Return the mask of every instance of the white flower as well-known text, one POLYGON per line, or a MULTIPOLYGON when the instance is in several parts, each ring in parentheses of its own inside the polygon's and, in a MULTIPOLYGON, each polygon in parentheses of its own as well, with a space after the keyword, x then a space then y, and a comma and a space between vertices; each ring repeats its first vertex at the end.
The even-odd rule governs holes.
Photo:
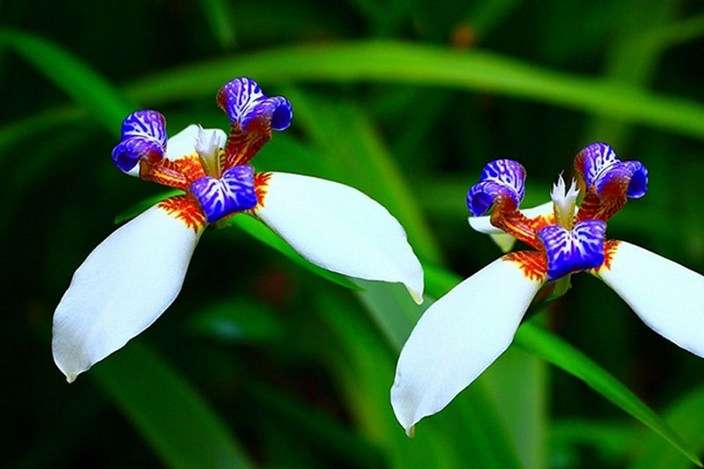
POLYGON ((70 382, 148 327, 169 307, 180 291, 193 252, 206 226, 239 213, 250 214, 269 226, 310 262, 331 271, 362 279, 403 283, 419 304, 423 299, 423 272, 400 224, 386 209, 356 189, 334 182, 306 176, 275 172, 258 173, 248 164, 259 148, 271 138, 272 130, 283 130, 289 126, 292 116, 290 103, 282 97, 267 98, 252 79, 240 78, 227 83, 218 93, 218 102, 233 123, 229 134, 192 125, 167 141, 164 116, 154 111, 137 111, 123 121, 121 142, 113 150, 113 161, 125 173, 183 190, 184 194, 165 199, 118 229, 97 247, 77 270, 54 315, 52 350, 55 362, 70 382))
POLYGON ((553 282, 553 288, 563 293, 567 290, 570 275, 585 270, 598 276, 622 298, 649 327, 681 347, 704 358, 704 302, 700 299, 704 288, 704 276, 628 242, 605 239, 606 221, 632 197, 644 196, 647 186, 647 171, 643 165, 634 161, 620 162, 607 144, 592 144, 577 155, 576 166, 586 188, 586 196, 576 211, 577 189, 573 182, 568 189, 561 176, 551 192, 552 203, 539 206, 538 210, 521 212, 518 208, 523 196, 525 171, 519 163, 509 160, 500 160, 489 163, 483 170, 480 182, 471 188, 468 195, 468 206, 475 218, 469 221, 473 227, 492 234, 497 232, 488 229, 488 220, 496 228, 531 246, 535 251, 520 251, 506 254, 461 283, 427 309, 413 330, 401 352, 391 393, 391 402, 397 418, 410 436, 417 421, 441 410, 491 364, 509 346, 526 311, 540 288, 548 282, 553 282), (491 217, 478 217, 491 210, 491 217))

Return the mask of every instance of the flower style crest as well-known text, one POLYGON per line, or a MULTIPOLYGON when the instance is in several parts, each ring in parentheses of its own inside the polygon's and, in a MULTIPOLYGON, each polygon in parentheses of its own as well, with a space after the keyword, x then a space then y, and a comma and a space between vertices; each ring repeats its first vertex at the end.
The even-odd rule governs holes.
POLYGON ((223 86, 217 95, 217 103, 227 114, 231 124, 229 132, 192 125, 168 139, 163 114, 150 110, 137 111, 127 116, 122 125, 121 139, 112 152, 112 160, 120 170, 130 175, 182 191, 180 195, 167 198, 119 228, 96 248, 78 269, 54 313, 52 348, 55 362, 70 382, 152 324, 172 303, 180 291, 193 252, 205 228, 211 224, 224 224, 228 218, 240 214, 248 215, 267 225, 310 262, 334 272, 362 279, 404 283, 417 303, 423 300, 423 272, 400 224, 386 209, 356 189, 337 183, 307 176, 275 172, 257 173, 250 162, 261 147, 272 138, 273 131, 288 129, 293 115, 290 101, 283 97, 267 97, 256 82, 248 78, 236 78, 223 86))
POLYGON ((155 111, 147 110, 132 113, 124 119, 121 132, 122 138, 120 143, 113 149, 112 156, 114 162, 122 171, 129 172, 143 159, 154 163, 160 161, 164 156, 166 145, 166 123, 163 115, 155 111))
POLYGON ((472 215, 477 216, 484 215, 492 205, 500 203, 504 206, 517 208, 523 199, 525 192, 525 183, 526 171, 520 163, 507 159, 491 161, 483 168, 480 178, 480 182, 470 189, 467 196, 467 204, 472 215))
POLYGON ((520 164, 511 160, 498 160, 487 165, 478 183, 470 188, 467 198, 471 226, 493 235, 500 232, 526 243, 532 250, 509 252, 458 285, 428 308, 416 325, 401 352, 391 393, 391 402, 398 420, 410 435, 419 420, 440 410, 485 370, 510 344, 525 312, 540 289, 547 285, 556 297, 568 291, 570 275, 584 271, 596 275, 622 297, 648 326, 669 340, 699 356, 704 357, 704 306, 699 297, 704 288, 704 277, 680 265, 624 241, 606 239, 607 221, 631 198, 641 198, 647 190, 648 174, 644 165, 636 161, 620 161, 611 147, 604 143, 595 143, 585 148, 576 157, 575 162, 579 183, 573 180, 568 188, 561 174, 551 193, 552 203, 523 211, 518 208, 523 195, 525 171, 520 164), (577 206, 580 195, 583 201, 577 206))

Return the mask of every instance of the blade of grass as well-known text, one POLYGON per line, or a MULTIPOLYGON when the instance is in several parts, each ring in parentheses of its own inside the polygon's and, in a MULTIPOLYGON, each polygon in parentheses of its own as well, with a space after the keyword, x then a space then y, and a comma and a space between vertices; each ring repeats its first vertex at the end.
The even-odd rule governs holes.
MULTIPOLYGON (((629 13, 623 16, 621 27, 615 32, 615 38, 607 49, 607 68, 604 75, 607 79, 630 86, 634 89, 645 89, 651 80, 661 53, 665 51, 660 42, 653 41, 651 31, 655 30, 670 21, 679 5, 679 0, 670 0, 651 4, 643 0, 627 0, 622 8, 629 13)), ((597 141, 606 140, 615 148, 623 147, 630 129, 625 123, 616 121, 606 116, 600 116, 590 122, 585 141, 597 141)))
POLYGON ((343 82, 372 81, 394 84, 409 83, 494 93, 551 104, 633 123, 642 124, 704 139, 704 107, 686 99, 660 95, 602 79, 577 76, 550 70, 492 53, 479 51, 462 52, 433 46, 386 41, 363 42, 289 47, 194 64, 135 82, 125 89, 127 95, 138 101, 151 103, 210 94, 233 76, 233 71, 255 77, 262 82, 323 81, 343 82))
MULTIPOLYGON (((698 453, 704 452, 704 420, 698 417, 704 414, 704 386, 699 386, 693 391, 675 400, 673 404, 665 413, 665 419, 672 425, 676 427, 698 453)), ((691 466, 673 448, 651 435, 642 435, 640 441, 644 450, 639 456, 632 467, 634 469, 685 469, 691 466)))
POLYGON ((515 339, 515 343, 531 351, 550 363, 563 369, 581 380, 604 397, 651 429, 692 462, 698 466, 703 467, 699 458, 677 432, 634 394, 623 384, 602 368, 568 344, 545 330, 529 322, 520 327, 515 339))
POLYGON ((15 30, 0 29, 0 45, 11 49, 37 68, 48 79, 65 92, 77 103, 91 113, 96 120, 104 125, 107 130, 115 134, 119 131, 119 124, 126 115, 135 108, 118 90, 114 88, 94 70, 78 58, 51 42, 35 36, 15 30))
MULTIPOLYGON (((354 310, 351 303, 327 294, 319 294, 318 301, 320 313, 334 335, 335 349, 326 357, 336 363, 331 366, 341 382, 355 420, 365 433, 387 451, 390 467, 451 467, 514 468, 521 467, 504 425, 499 419, 493 403, 482 385, 470 389, 452 404, 452 408, 422 423, 412 440, 407 437, 394 417, 389 404, 389 388, 398 347, 389 347, 380 338, 365 316, 354 310)), ((360 292, 359 296, 389 293, 389 288, 369 282, 369 292, 360 292)), ((396 314, 397 309, 384 310, 381 314, 396 314)), ((391 286, 400 295, 404 287, 391 286)), ((406 319, 406 328, 413 324, 406 319)))
POLYGON ((152 446, 166 465, 175 468, 209 467, 218 468, 244 468, 251 467, 250 461, 225 425, 197 392, 181 377, 145 345, 135 342, 96 367, 91 374, 111 397, 142 435, 152 446))
POLYGON ((201 4, 207 20, 213 32, 221 47, 225 50, 231 49, 236 43, 236 35, 229 3, 223 0, 203 0, 201 4))

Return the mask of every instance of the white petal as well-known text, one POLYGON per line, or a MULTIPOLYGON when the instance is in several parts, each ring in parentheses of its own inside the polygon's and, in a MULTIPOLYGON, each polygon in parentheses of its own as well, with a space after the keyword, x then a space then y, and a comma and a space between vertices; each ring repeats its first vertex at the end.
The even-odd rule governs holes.
POLYGON ((256 215, 309 261, 328 270, 361 279, 403 283, 417 302, 422 302, 423 282, 423 272, 420 264, 407 241, 406 233, 396 219, 382 206, 356 189, 334 182, 306 176, 276 172, 271 174, 263 204, 256 209, 256 215))
POLYGON ((609 269, 601 268, 597 275, 620 296, 649 327, 681 347, 699 356, 704 358, 704 276, 647 250, 626 242, 620 241, 612 258, 609 269))
POLYGON ((156 206, 151 208, 114 232, 93 251, 75 273, 68 289, 62 298, 54 313, 52 346, 55 363, 71 383, 81 373, 119 348, 154 322, 175 299, 181 288, 190 259, 202 230, 196 231, 156 206))
POLYGON ((543 282, 527 278, 516 263, 500 258, 461 283, 429 307, 416 325, 400 354, 394 383, 391 392, 391 402, 397 419, 410 435, 415 424, 424 417, 440 411, 461 391, 483 372, 510 344, 525 312, 543 282))
POLYGON ((224 148, 227 139, 227 135, 222 129, 203 129, 198 125, 192 124, 187 127, 172 137, 167 140, 166 158, 173 160, 179 159, 185 155, 189 155, 195 152, 199 141, 204 142, 217 143, 220 148, 224 148))

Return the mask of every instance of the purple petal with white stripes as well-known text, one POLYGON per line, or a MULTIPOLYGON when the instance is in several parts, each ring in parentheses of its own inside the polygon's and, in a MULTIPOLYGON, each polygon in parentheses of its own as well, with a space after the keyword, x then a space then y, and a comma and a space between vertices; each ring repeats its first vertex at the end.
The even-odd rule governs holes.
POLYGON ((627 197, 632 198, 640 198, 647 192, 648 180, 648 173, 646 167, 641 163, 637 161, 627 161, 616 163, 605 172, 597 179, 595 187, 598 194, 601 195, 608 192, 608 187, 617 187, 620 192, 625 188, 627 197))
POLYGON ((620 161, 613 150, 608 144, 599 142, 590 145, 583 149, 578 156, 578 161, 582 161, 577 169, 582 173, 588 187, 596 184, 599 178, 614 164, 620 161))
POLYGON ((601 220, 584 220, 577 223, 571 231, 560 225, 548 225, 538 231, 537 236, 545 248, 548 267, 547 280, 555 280, 571 273, 599 267, 604 263, 604 243, 606 228, 606 223, 601 220))
POLYGON ((131 137, 146 137, 154 140, 165 147, 167 141, 165 117, 161 113, 151 110, 142 110, 129 114, 123 121, 121 130, 122 140, 131 137))
POLYGON ((647 192, 648 178, 648 172, 644 165, 637 161, 620 161, 611 147, 604 143, 595 143, 583 149, 577 157, 577 169, 583 176, 588 188, 593 186, 599 196, 611 191, 625 191, 628 198, 640 198, 647 192))
POLYGON ((134 168, 142 158, 155 163, 163 158, 167 141, 165 117, 158 112, 149 110, 141 110, 128 115, 122 123, 121 136, 121 142, 113 149, 112 156, 115 165, 124 172, 128 172, 134 168))
POLYGON ((526 171, 523 166, 515 160, 503 159, 493 161, 484 166, 481 174, 480 182, 471 187, 467 195, 467 205, 473 216, 480 216, 486 213, 500 196, 510 197, 517 209, 524 196, 526 171))
POLYGON ((226 170, 219 179, 207 176, 197 180, 190 186, 189 190, 197 199, 206 217, 207 223, 213 223, 233 213, 254 208, 257 204, 257 198, 254 186, 254 168, 247 165, 239 165, 226 170))
POLYGON ((267 122, 273 130, 283 130, 289 127, 292 117, 292 110, 290 102, 286 98, 280 97, 267 98, 263 93, 257 83, 248 78, 237 78, 224 85, 220 90, 217 97, 217 102, 226 113, 233 124, 239 124, 244 130, 252 120, 267 122))

